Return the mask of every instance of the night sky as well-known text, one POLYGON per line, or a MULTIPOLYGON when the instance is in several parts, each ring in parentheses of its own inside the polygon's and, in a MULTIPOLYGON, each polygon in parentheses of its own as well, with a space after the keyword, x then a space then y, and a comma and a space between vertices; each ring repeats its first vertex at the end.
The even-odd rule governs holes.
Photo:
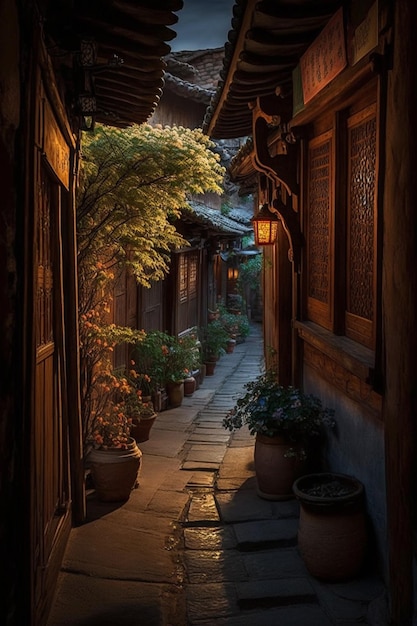
POLYGON ((236 0, 184 0, 184 8, 177 13, 179 19, 177 24, 170 27, 177 32, 177 37, 169 43, 173 51, 195 50, 212 48, 223 47, 227 40, 227 36, 228 32, 231 28, 231 22, 233 15, 233 6, 236 0))

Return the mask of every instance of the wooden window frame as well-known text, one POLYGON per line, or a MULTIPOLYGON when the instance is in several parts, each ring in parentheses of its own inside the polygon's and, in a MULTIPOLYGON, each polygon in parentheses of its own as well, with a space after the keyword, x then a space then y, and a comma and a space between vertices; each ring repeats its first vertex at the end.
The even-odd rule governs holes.
MULTIPOLYGON (((332 129, 313 137, 309 142, 307 151, 308 165, 308 174, 310 169, 310 155, 312 150, 328 142, 330 144, 329 151, 329 173, 330 177, 329 188, 329 200, 328 243, 327 253, 329 260, 327 277, 328 290, 326 303, 309 295, 309 279, 311 270, 309 253, 310 239, 310 210, 307 210, 306 214, 307 226, 306 230, 307 240, 307 281, 306 290, 307 318, 329 330, 333 330, 334 320, 334 264, 332 261, 334 258, 334 206, 335 202, 334 183, 335 178, 334 173, 334 165, 335 161, 334 154, 334 130, 332 129)), ((307 185, 307 205, 310 209, 310 185, 308 178, 307 185)))
MULTIPOLYGON (((350 215, 351 207, 350 194, 351 162, 349 157, 351 152, 351 129, 357 127, 367 121, 375 119, 377 124, 377 105, 376 102, 348 117, 346 121, 347 161, 347 169, 346 174, 347 178, 346 195, 347 208, 346 231, 346 299, 344 329, 344 334, 349 338, 371 349, 375 347, 376 326, 377 288, 377 256, 378 252, 377 245, 377 162, 375 162, 375 182, 373 202, 373 251, 374 251, 372 263, 372 295, 373 313, 371 319, 359 316, 349 311, 349 295, 350 273, 351 266, 350 261, 350 215)), ((377 161, 378 149, 378 127, 376 130, 376 139, 375 152, 377 161)))

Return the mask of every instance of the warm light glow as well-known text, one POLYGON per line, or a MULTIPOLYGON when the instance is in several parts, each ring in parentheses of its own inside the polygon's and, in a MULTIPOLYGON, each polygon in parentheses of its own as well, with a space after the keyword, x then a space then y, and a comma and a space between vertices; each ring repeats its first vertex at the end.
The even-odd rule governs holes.
POLYGON ((239 274, 239 270, 236 268, 229 267, 228 270, 228 280, 237 280, 239 274))
POLYGON ((278 227, 278 222, 279 220, 276 214, 270 211, 267 204, 264 204, 260 209, 258 215, 252 219, 253 229, 254 227, 255 244, 259 246, 267 245, 271 245, 275 243, 277 239, 278 227))

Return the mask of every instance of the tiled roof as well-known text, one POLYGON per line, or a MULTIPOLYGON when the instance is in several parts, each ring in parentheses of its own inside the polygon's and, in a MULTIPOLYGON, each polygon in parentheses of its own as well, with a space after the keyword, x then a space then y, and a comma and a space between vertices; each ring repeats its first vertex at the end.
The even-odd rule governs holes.
POLYGON ((214 90, 205 89, 197 85, 183 80, 168 73, 165 76, 165 89, 169 88, 175 94, 184 98, 190 98, 195 101, 204 103, 208 105, 214 93, 214 90))
MULTIPOLYGON (((154 0, 150 2, 138 2, 134 0, 89 0, 85 2, 42 2, 47 8, 43 17, 43 28, 48 49, 53 50, 52 58, 67 70, 67 77, 76 76, 72 80, 83 85, 83 90, 96 99, 96 120, 111 125, 123 127, 134 123, 141 124, 150 117, 161 97, 164 83, 165 57, 172 51, 168 43, 177 35, 172 28, 179 19, 175 13, 183 8, 183 0, 154 0), (81 41, 85 48, 95 46, 95 53, 87 55, 81 55, 81 41)), ((73 108, 80 104, 76 101, 73 108)))
POLYGON ((224 52, 222 48, 212 49, 193 51, 173 52, 164 59, 167 65, 165 77, 165 90, 170 90, 176 94, 185 98, 190 98, 195 101, 202 102, 208 105, 215 92, 220 76, 220 72, 223 62, 224 52))
POLYGON ((190 204, 191 210, 183 209, 183 219, 204 226, 216 231, 220 234, 225 234, 239 236, 243 236, 253 230, 249 220, 243 223, 224 215, 218 210, 208 207, 202 203, 191 201, 190 204))
POLYGON ((248 105, 258 96, 267 96, 276 94, 277 87, 282 90, 282 111, 277 111, 277 115, 287 115, 291 114, 292 73, 302 55, 335 12, 342 5, 342 0, 297 0, 297 2, 285 0, 235 0, 233 11, 232 29, 229 33, 229 40, 225 45, 224 62, 219 83, 211 104, 207 111, 202 129, 213 138, 221 138, 244 137, 250 135, 252 130, 252 113, 248 105))

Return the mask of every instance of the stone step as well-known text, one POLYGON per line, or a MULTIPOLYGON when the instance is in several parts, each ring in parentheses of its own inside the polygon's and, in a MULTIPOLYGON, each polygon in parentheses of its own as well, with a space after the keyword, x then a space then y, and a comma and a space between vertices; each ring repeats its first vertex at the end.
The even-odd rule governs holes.
POLYGON ((256 581, 246 582, 237 582, 236 586, 239 606, 243 609, 262 608, 277 606, 286 606, 295 604, 312 603, 317 602, 317 598, 314 590, 308 578, 294 578, 256 581))

